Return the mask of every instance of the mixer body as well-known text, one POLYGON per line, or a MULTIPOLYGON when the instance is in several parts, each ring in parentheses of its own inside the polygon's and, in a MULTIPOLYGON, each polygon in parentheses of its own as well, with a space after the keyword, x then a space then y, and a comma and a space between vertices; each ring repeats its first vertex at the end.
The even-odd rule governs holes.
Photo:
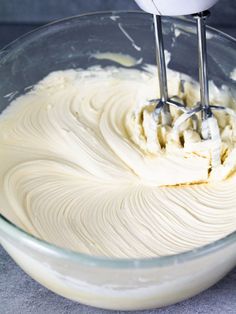
POLYGON ((170 16, 187 15, 196 13, 201 12, 207 10, 217 3, 219 1, 217 0, 177 0, 179 1, 173 0, 135 0, 141 9, 149 13, 157 15, 166 15, 170 16))

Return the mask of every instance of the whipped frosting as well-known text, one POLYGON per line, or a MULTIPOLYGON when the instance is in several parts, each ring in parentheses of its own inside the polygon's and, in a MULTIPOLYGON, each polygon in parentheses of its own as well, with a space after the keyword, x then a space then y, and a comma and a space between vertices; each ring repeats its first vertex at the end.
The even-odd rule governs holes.
MULTIPOLYGON (((53 72, 40 82, 29 92, 13 101, 0 117, 0 148, 1 152, 0 175, 0 212, 20 227, 35 236, 62 247, 93 255, 123 258, 161 256, 183 252, 209 243, 225 236, 236 230, 236 181, 235 120, 226 114, 217 115, 221 133, 221 165, 213 169, 211 163, 212 141, 202 141, 198 132, 193 129, 191 122, 186 123, 177 134, 173 134, 171 127, 153 124, 152 113, 155 107, 146 100, 156 98, 158 93, 155 68, 148 65, 144 71, 110 67, 103 69, 97 66, 86 70, 72 70, 53 72)), ((191 106, 197 103, 199 96, 198 84, 182 74, 168 70, 170 96, 177 96, 191 106)), ((211 83, 211 102, 234 108, 235 102, 227 88, 218 89, 211 83)), ((171 113, 174 121, 179 116, 180 112, 172 109, 171 113)))

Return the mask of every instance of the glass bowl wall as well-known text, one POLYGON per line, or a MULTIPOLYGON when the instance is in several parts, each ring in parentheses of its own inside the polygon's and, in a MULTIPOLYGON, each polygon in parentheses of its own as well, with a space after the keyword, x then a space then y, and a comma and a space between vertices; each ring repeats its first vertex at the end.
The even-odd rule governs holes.
MULTIPOLYGON (((9 218, 2 215, 0 219, 0 242, 6 250, 21 267, 33 278, 51 290, 70 299, 94 306, 109 309, 126 310, 145 309, 164 306, 175 303, 195 295, 213 285, 236 265, 236 233, 209 245, 195 250, 173 256, 157 258, 136 260, 132 259, 123 260, 92 257, 82 254, 62 249, 33 237, 14 225, 9 218)), ((39 29, 22 37, 5 48, 0 54, 0 111, 7 107, 14 98, 22 94, 32 86, 52 71, 74 68, 85 68, 95 65, 115 65, 109 60, 98 61, 90 56, 97 52, 110 52, 128 54, 137 59, 143 58, 143 63, 136 67, 141 68, 144 63, 155 64, 154 38, 153 34, 152 19, 150 15, 139 13, 128 13, 116 12, 85 15, 60 21, 39 29), (127 32, 141 50, 135 48, 131 40, 124 34, 123 29, 127 32)), ((170 68, 187 74, 197 79, 198 72, 196 27, 194 23, 183 19, 165 18, 164 23, 165 44, 166 48, 171 54, 170 68)), ((229 78, 236 65, 236 43, 234 39, 212 29, 208 29, 209 77, 219 86, 223 84, 235 91, 235 81, 229 78)))

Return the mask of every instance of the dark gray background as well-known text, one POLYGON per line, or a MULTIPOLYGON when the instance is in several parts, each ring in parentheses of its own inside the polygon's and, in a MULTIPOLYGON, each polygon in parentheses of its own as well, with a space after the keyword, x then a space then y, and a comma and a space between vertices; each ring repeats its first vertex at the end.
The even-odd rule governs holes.
MULTIPOLYGON (((0 0, 0 47, 2 47, 22 34, 50 21, 87 12, 107 10, 119 10, 138 9, 133 0, 0 0)), ((125 312, 112 312, 95 309, 72 302, 56 295, 34 281, 21 270, 12 260, 0 246, 0 314, 49 314, 53 313, 60 314, 74 313, 89 314, 120 314, 125 312)), ((236 314, 236 269, 227 276, 227 277, 210 289, 199 295, 189 300, 162 310, 158 310, 139 312, 139 314, 198 314, 236 314)), ((212 10, 212 15, 209 21, 210 25, 236 37, 236 0, 221 0, 212 10)))
MULTIPOLYGON (((81 14, 86 12, 90 12, 108 10, 138 10, 137 6, 133 0, 0 0, 0 47, 2 47, 20 35, 34 28, 53 20, 63 18, 69 16, 81 14)), ((212 11, 212 15, 209 21, 209 25, 217 28, 235 37, 236 37, 236 0, 220 0, 211 11, 212 11)))

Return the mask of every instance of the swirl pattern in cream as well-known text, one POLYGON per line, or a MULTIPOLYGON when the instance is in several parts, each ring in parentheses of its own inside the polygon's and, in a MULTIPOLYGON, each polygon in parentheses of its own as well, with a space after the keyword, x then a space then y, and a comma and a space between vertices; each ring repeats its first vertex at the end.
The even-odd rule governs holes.
MULTIPOLYGON (((227 235, 236 230, 236 178, 233 174, 235 165, 234 150, 234 131, 233 122, 227 123, 232 127, 228 130, 225 121, 221 122, 224 141, 229 146, 222 150, 226 164, 214 174, 214 179, 218 175, 227 180, 209 180, 210 155, 209 150, 188 127, 182 131, 186 146, 181 148, 179 142, 172 139, 167 128, 158 130, 159 142, 155 140, 145 127, 145 117, 140 118, 140 110, 136 104, 155 97, 156 93, 156 78, 152 67, 147 67, 146 71, 126 69, 95 67, 87 70, 71 70, 52 73, 36 85, 32 91, 16 99, 4 112, 0 117, 0 182, 1 188, 0 197, 1 213, 22 228, 35 236, 62 247, 93 255, 123 258, 161 256, 178 253, 204 245, 227 235), (209 182, 202 184, 163 186, 190 182, 209 182), (163 151, 163 141, 166 146, 163 151)), ((195 83, 186 80, 184 97, 190 103, 196 103, 198 96, 195 83)), ((179 73, 170 72, 170 92, 174 95, 179 94, 179 83, 182 77, 179 73)), ((233 105, 234 101, 227 93, 215 91, 212 96, 219 103, 233 105)), ((145 116, 148 120, 148 109, 145 116)))

